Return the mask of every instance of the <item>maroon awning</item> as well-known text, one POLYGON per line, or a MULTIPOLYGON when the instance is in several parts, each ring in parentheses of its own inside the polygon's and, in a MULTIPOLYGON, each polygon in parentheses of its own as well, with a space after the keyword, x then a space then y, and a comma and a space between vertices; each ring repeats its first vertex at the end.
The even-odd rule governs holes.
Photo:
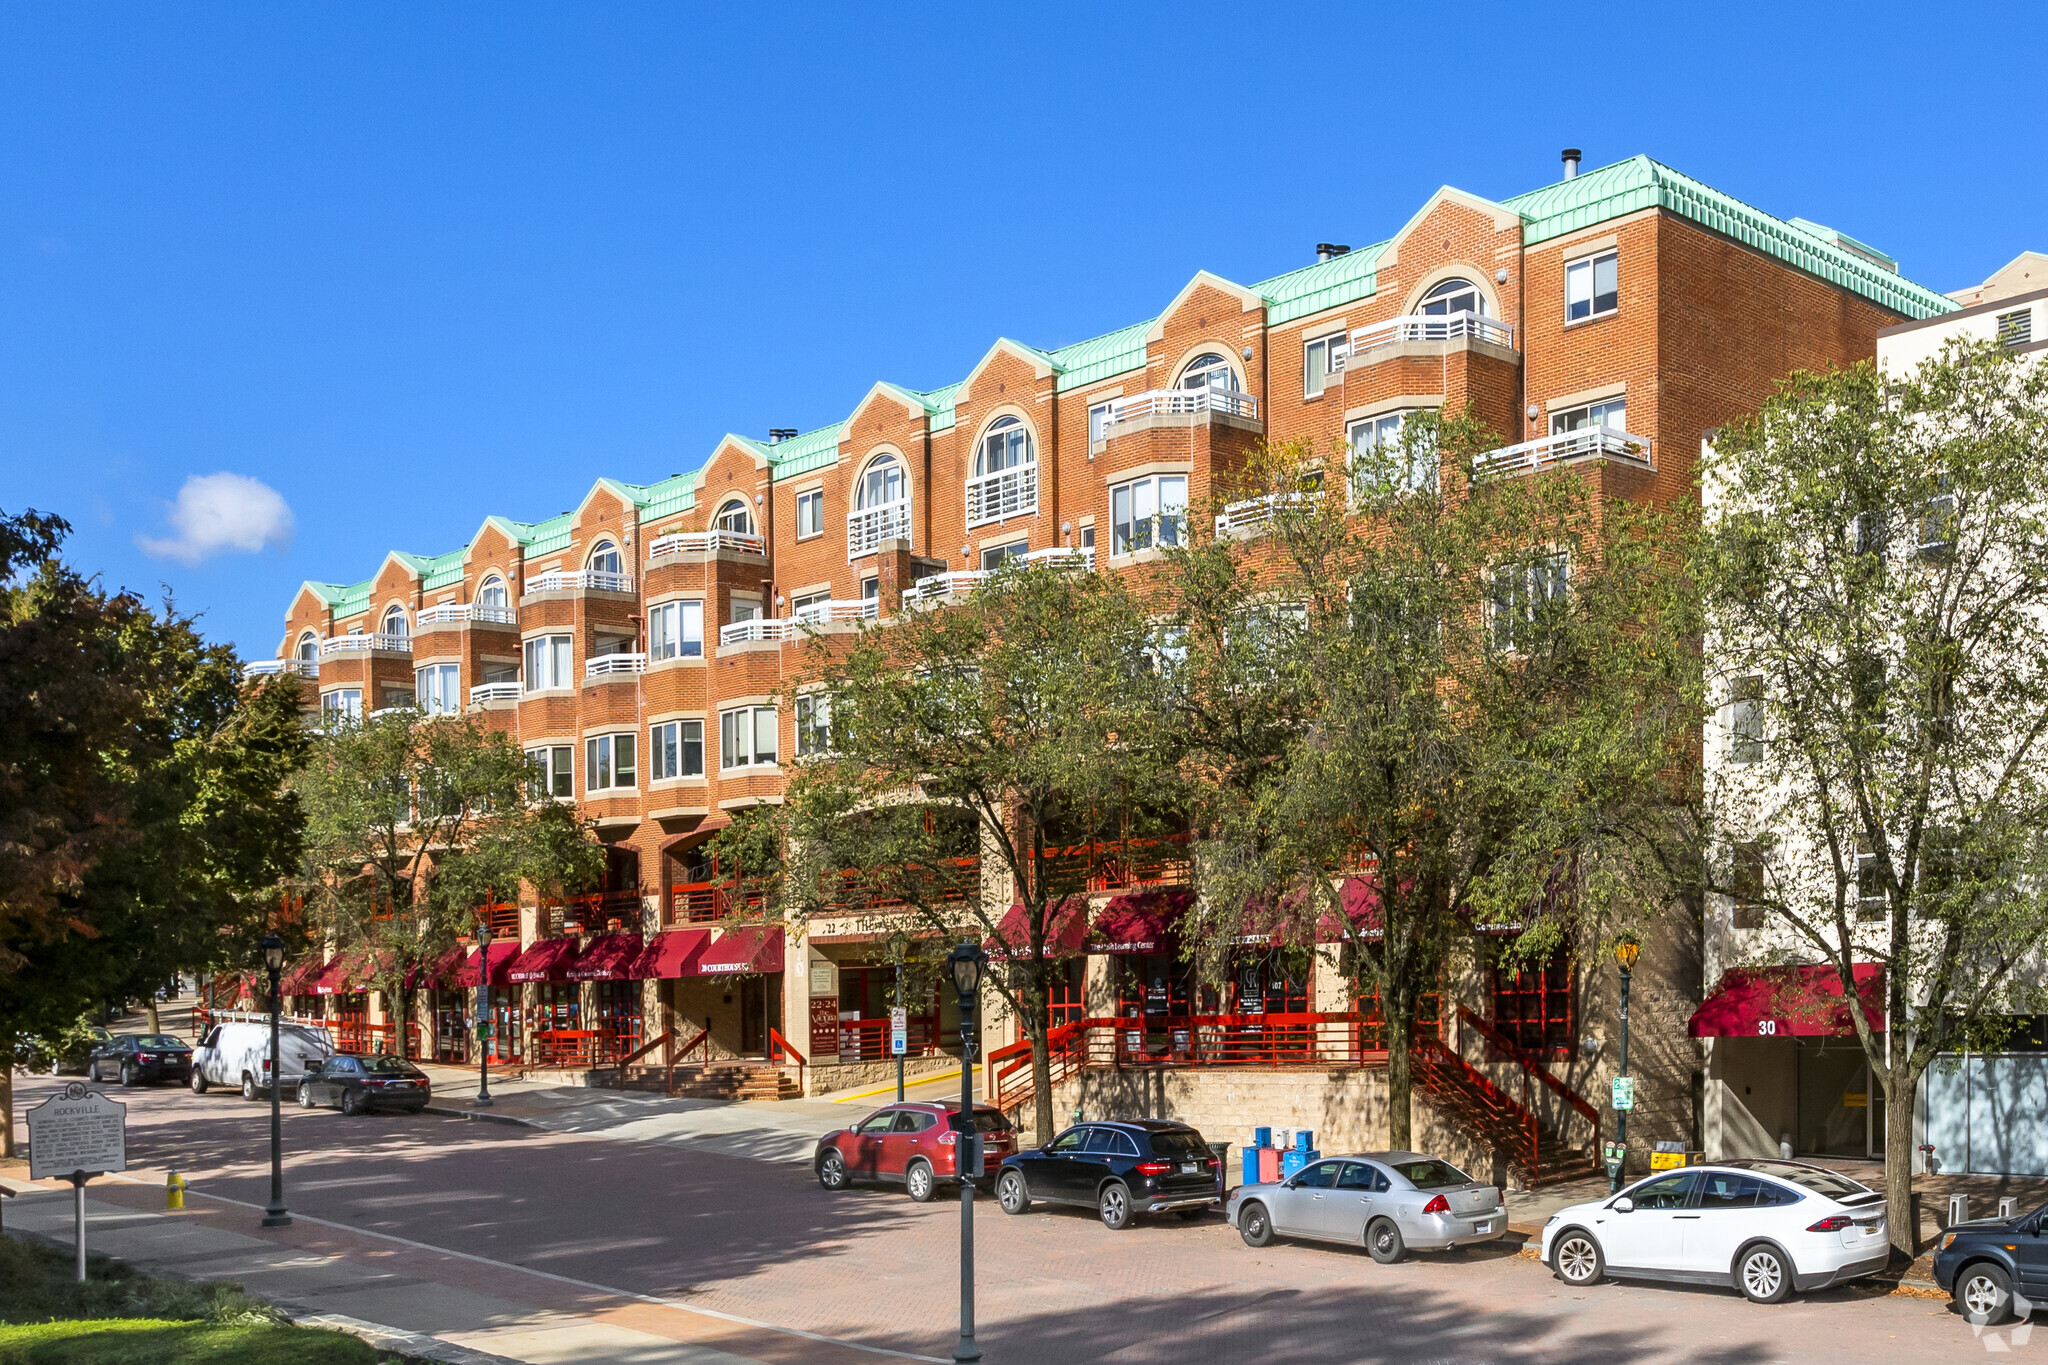
MULTIPOLYGON (((1829 964, 1727 971, 1718 987, 1693 1013, 1687 1030, 1693 1037, 1852 1037, 1855 1031, 1837 970, 1829 964)), ((1859 963, 1853 965, 1853 974, 1870 1028, 1884 1031, 1884 969, 1880 964, 1859 963)))
MULTIPOLYGON (((285 973, 280 979, 279 994, 285 995, 311 994, 311 983, 326 971, 327 965, 318 956, 302 960, 285 973)), ((267 983, 267 974, 260 978, 267 983)))
POLYGON ((468 945, 457 943, 450 947, 430 964, 417 964, 407 972, 405 981, 408 989, 435 988, 446 988, 449 977, 460 965, 470 950, 468 945))
MULTIPOLYGON (((520 954, 520 947, 516 939, 493 940, 488 947, 489 985, 502 986, 508 984, 505 970, 520 954)), ((476 989, 481 983, 481 954, 472 948, 467 953, 464 959, 454 970, 449 980, 452 989, 476 989)))
POLYGON ((340 953, 327 964, 325 968, 300 988, 302 992, 320 995, 352 993, 363 988, 351 983, 362 976, 362 956, 354 952, 340 953))
POLYGON ((565 970, 567 980, 616 980, 641 979, 636 970, 645 950, 643 936, 638 933, 617 932, 594 936, 580 954, 565 970))
MULTIPOLYGON (((1080 955, 1086 950, 1087 930, 1087 908, 1085 899, 1074 896, 1048 909, 1045 954, 1048 958, 1066 958, 1080 955)), ((996 933, 984 942, 984 952, 992 959, 1028 958, 1030 941, 1028 911, 1022 903, 1012 905, 997 927, 996 933)))
POLYGON ((674 979, 697 975, 696 963, 712 942, 712 932, 707 929, 680 929, 659 932, 647 940, 633 969, 633 979, 653 980, 674 979))
POLYGON ((517 983, 567 980, 565 972, 577 953, 576 940, 565 937, 539 940, 526 949, 510 962, 504 973, 507 982, 517 983))
POLYGON ((1113 897, 1097 918, 1085 945, 1089 954, 1142 954, 1166 951, 1172 941, 1173 925, 1192 902, 1192 895, 1182 889, 1113 897))
POLYGON ((747 926, 727 931, 696 961, 695 975, 725 975, 747 973, 781 973, 784 965, 784 935, 781 927, 747 926))

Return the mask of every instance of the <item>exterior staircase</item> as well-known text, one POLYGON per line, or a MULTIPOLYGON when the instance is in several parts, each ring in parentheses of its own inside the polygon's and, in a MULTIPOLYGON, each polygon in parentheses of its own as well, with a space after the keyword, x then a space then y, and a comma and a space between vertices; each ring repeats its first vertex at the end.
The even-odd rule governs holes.
MULTIPOLYGON (((803 1089, 795 1077, 782 1067, 755 1062, 729 1061, 676 1066, 674 1094, 679 1097, 732 1101, 801 1099, 803 1089)), ((661 1066, 632 1065, 612 1084, 624 1089, 665 1093, 668 1087, 667 1070, 661 1066)))
POLYGON ((1436 1111, 1489 1144, 1520 1172, 1527 1188, 1560 1183, 1599 1172, 1599 1111, 1526 1055, 1491 1023, 1460 1007, 1461 1018, 1528 1073, 1532 1081, 1545 1085, 1592 1125, 1592 1139, 1581 1146, 1572 1142, 1433 1037, 1419 1039, 1411 1056, 1413 1080, 1436 1111))

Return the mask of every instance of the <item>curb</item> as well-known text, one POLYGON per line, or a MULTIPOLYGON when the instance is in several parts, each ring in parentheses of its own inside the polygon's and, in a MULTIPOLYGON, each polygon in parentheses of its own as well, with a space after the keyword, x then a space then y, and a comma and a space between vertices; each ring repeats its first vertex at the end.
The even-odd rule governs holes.
POLYGON ((440 1362, 444 1365, 523 1365, 514 1359, 460 1346, 433 1337, 401 1330, 339 1314, 309 1313, 302 1316, 294 1313, 292 1319, 295 1325, 335 1330, 357 1337, 378 1350, 396 1352, 419 1359, 440 1362))
POLYGON ((533 1129, 539 1126, 528 1120, 512 1116, 466 1109, 460 1109, 429 1104, 422 1112, 443 1117, 486 1122, 533 1129))

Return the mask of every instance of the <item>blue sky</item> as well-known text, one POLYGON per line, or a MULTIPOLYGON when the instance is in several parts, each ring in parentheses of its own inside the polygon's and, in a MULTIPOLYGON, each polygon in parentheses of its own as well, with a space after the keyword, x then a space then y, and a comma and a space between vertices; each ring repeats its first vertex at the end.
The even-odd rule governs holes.
POLYGON ((249 656, 269 656, 299 581, 365 577, 391 547, 432 554, 456 546, 491 512, 532 520, 570 507, 600 474, 640 481, 699 466, 721 434, 835 421, 880 377, 924 388, 958 379, 998 334, 1056 347, 1154 314, 1198 267, 1250 282, 1308 262, 1319 239, 1362 244, 1386 237, 1442 182, 1498 198, 1553 180, 1559 147, 1582 146, 1592 167, 1643 151, 1769 211, 1826 222, 1894 254, 1911 277, 1945 291, 1979 280, 2023 249, 2048 249, 2048 179, 2038 174, 2040 120, 2005 68, 2015 53, 2048 51, 2048 7, 1742 6, 986 6, 376 5, 11 5, 0 8, 0 508, 41 507, 74 522, 73 562, 152 594, 161 585, 249 656))

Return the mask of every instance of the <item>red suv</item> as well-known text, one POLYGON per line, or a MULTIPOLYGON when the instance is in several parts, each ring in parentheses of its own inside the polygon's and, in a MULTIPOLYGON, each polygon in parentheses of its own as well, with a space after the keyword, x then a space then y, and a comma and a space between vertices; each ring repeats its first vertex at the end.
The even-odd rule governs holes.
MULTIPOLYGON (((886 1105, 851 1127, 832 1132, 818 1140, 813 1167, 823 1188, 842 1191, 856 1180, 903 1183, 913 1200, 923 1203, 934 1198, 941 1184, 956 1184, 961 1177, 958 1136, 949 1124, 958 1110, 942 1103, 908 1102, 886 1105)), ((1016 1137, 1005 1114, 994 1106, 977 1105, 973 1122, 983 1141, 984 1164, 974 1175, 978 1181, 1016 1150, 1016 1137)))

